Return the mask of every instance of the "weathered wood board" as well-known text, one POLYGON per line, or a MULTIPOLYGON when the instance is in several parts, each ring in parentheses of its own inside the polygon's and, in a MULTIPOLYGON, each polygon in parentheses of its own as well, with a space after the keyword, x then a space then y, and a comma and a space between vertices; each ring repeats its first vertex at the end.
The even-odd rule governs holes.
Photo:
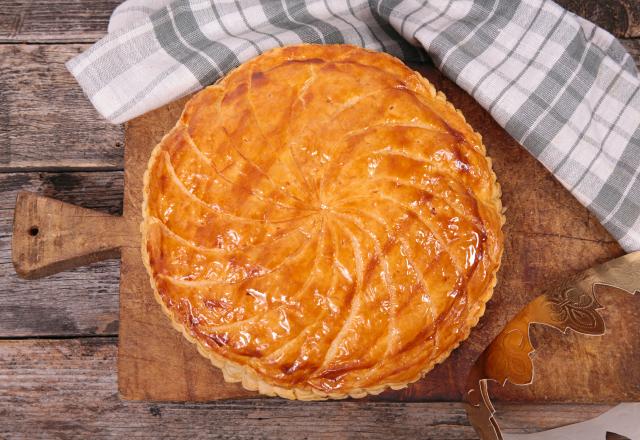
MULTIPOLYGON (((48 273, 109 256, 119 249, 121 254, 120 319, 118 365, 119 394, 125 399, 167 401, 202 401, 255 395, 237 385, 224 383, 221 374, 172 328, 153 297, 139 251, 139 231, 142 176, 151 150, 179 116, 183 100, 143 116, 127 124, 125 158, 125 198, 122 218, 114 217, 23 195, 18 207, 14 227, 14 263, 27 276, 48 273)), ((622 254, 622 250, 588 212, 533 158, 514 141, 466 94, 432 68, 425 67, 420 69, 467 117, 469 121, 483 136, 503 190, 503 204, 507 207, 506 248, 498 285, 484 317, 468 339, 450 358, 419 382, 402 391, 390 391, 371 399, 409 401, 460 400, 469 368, 475 358, 513 315, 530 300, 562 279, 598 263, 622 254)), ((541 347, 535 355, 536 379, 534 385, 526 389, 507 387, 495 395, 510 400, 574 402, 609 402, 640 399, 640 368, 637 361, 640 345, 639 330, 633 325, 640 317, 640 301, 631 301, 624 307, 609 307, 602 313, 609 326, 608 334, 600 339, 570 334, 559 339, 554 330, 538 328, 533 331, 535 344, 541 347)), ((602 302, 608 307, 617 299, 606 297, 602 302)))

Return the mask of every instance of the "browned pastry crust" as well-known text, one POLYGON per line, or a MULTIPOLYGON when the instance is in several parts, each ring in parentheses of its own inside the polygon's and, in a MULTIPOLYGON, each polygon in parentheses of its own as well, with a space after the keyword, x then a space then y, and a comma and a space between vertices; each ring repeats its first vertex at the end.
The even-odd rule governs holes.
POLYGON ((480 137, 465 121, 464 117, 426 80, 393 57, 351 46, 301 45, 272 50, 248 62, 193 97, 186 105, 180 120, 153 151, 144 180, 142 253, 157 300, 175 327, 224 373, 225 379, 264 394, 304 400, 366 396, 414 382, 451 354, 481 317, 495 285, 503 247, 500 190, 480 137))

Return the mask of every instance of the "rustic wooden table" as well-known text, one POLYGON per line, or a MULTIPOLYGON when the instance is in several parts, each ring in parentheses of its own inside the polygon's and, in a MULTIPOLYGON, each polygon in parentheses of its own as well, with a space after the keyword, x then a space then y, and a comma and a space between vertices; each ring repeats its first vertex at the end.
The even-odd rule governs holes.
MULTIPOLYGON (((116 357, 117 353, 119 264, 113 260, 34 281, 23 281, 16 276, 11 261, 11 229, 16 193, 20 190, 29 190, 61 200, 115 214, 121 213, 123 185, 123 127, 108 124, 94 111, 63 64, 105 34, 110 13, 120 1, 116 0, 5 0, 0 3, 0 417, 0 438, 69 437, 203 437, 248 438, 431 438, 463 439, 476 438, 460 403, 291 402, 278 399, 254 399, 201 404, 133 403, 119 400, 117 389, 116 357)), ((636 0, 561 0, 564 5, 615 33, 635 58, 640 62, 640 2, 636 0)), ((498 406, 503 427, 512 432, 536 431, 573 422, 597 415, 607 409, 608 405, 526 405, 504 404, 498 406)))

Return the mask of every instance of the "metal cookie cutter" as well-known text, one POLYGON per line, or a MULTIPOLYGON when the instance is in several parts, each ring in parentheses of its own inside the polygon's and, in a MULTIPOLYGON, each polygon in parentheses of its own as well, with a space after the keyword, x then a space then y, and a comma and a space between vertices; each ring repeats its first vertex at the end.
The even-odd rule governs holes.
POLYGON ((534 368, 531 356, 535 349, 531 343, 529 330, 532 324, 540 324, 550 326, 565 334, 570 330, 581 334, 598 336, 605 334, 605 322, 599 311, 603 307, 598 301, 597 295, 602 291, 599 286, 613 286, 613 292, 632 295, 640 292, 640 252, 634 252, 587 270, 576 277, 565 282, 552 292, 538 296, 520 311, 505 327, 477 359, 470 372, 466 383, 465 408, 472 425, 482 440, 503 440, 503 435, 495 416, 495 411, 488 392, 488 381, 494 381, 503 387, 508 380, 512 384, 526 386, 533 382, 534 368))

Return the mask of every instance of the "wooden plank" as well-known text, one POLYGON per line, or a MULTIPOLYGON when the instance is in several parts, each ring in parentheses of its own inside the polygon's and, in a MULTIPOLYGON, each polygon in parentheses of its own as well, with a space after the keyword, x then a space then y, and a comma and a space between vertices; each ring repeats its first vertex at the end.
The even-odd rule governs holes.
MULTIPOLYGON (((123 169, 123 142, 124 136, 122 127, 109 124, 95 111, 73 78, 64 67, 64 62, 87 47, 87 45, 0 45, 0 100, 5 105, 0 115, 0 171, 111 169, 123 169)), ((640 63, 640 40, 621 40, 636 62, 640 63)))
POLYGON ((622 38, 640 37, 640 3, 636 0, 555 0, 561 5, 570 11, 595 23, 607 30, 616 36, 622 38))
POLYGON ((106 34, 109 18, 113 10, 120 4, 122 0, 94 0, 90 1, 76 0, 42 0, 38 1, 18 0, 4 3, 0 11, 0 42, 94 42, 106 34))
MULTIPOLYGON (((118 0, 55 0, 51 1, 43 0, 34 1, 14 0, 6 4, 0 11, 0 42, 91 42, 97 40, 106 34, 109 18, 113 9, 122 2, 118 0)), ((636 0, 557 0, 560 5, 598 24, 618 36, 627 38, 640 36, 640 6, 636 0)))
POLYGON ((110 124, 101 118, 84 95, 78 84, 64 66, 64 62, 88 47, 87 45, 0 45, 0 101, 4 105, 0 115, 0 171, 33 170, 122 169, 123 137, 122 127, 110 124))
MULTIPOLYGON (((116 342, 114 338, 87 338, 89 339, 0 341, 0 438, 25 439, 43 436, 61 438, 75 437, 158 438, 200 438, 212 436, 217 438, 260 439, 302 438, 315 439, 355 438, 388 439, 470 439, 476 438, 460 403, 393 403, 350 401, 308 403, 275 399, 251 399, 201 404, 189 403, 185 404, 144 402, 136 403, 118 400, 116 388, 116 342)), ((595 416, 608 409, 608 405, 498 405, 502 427, 510 433, 553 428, 595 416)))
POLYGON ((123 172, 87 172, 81 173, 18 173, 0 174, 0 278, 2 282, 2 305, 0 309, 0 337, 24 337, 62 335, 68 336, 102 334, 116 334, 118 329, 119 260, 112 260, 65 272, 41 279, 27 281, 18 277, 11 262, 11 233, 16 195, 19 190, 27 190, 111 214, 120 214, 122 210, 123 172))

